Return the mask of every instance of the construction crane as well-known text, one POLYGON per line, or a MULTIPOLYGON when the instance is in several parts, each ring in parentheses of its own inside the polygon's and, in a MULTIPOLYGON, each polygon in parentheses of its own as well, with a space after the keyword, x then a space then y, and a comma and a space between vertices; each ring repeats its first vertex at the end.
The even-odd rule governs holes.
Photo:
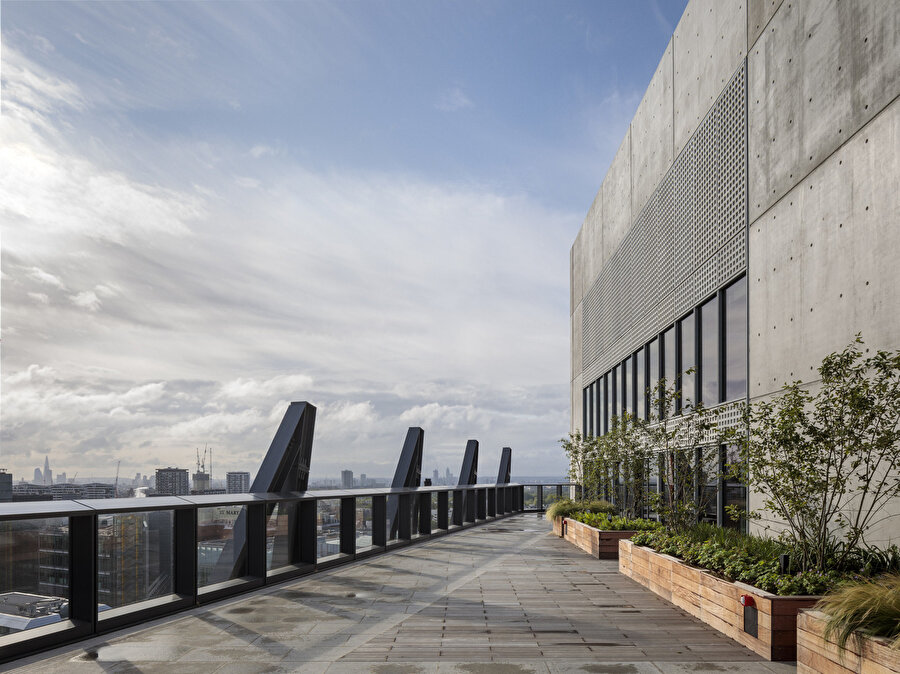
POLYGON ((118 497, 118 488, 119 470, 121 462, 121 460, 120 459, 117 463, 116 475, 115 479, 114 490, 114 495, 117 499, 118 497))

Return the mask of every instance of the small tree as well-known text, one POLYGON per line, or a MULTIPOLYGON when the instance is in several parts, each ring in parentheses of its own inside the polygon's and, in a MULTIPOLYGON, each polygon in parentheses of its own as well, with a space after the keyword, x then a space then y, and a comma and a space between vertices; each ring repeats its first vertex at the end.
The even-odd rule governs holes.
POLYGON ((649 448, 646 439, 647 430, 644 421, 626 412, 622 416, 615 419, 611 429, 603 438, 606 450, 610 490, 616 494, 616 504, 624 517, 635 518, 643 516, 645 507, 648 505, 647 494, 649 448), (623 489, 619 489, 619 478, 623 489))
MULTIPOLYGON (((736 432, 722 424, 723 408, 707 408, 701 403, 694 404, 688 399, 683 400, 682 410, 676 414, 680 394, 674 386, 667 387, 665 379, 661 379, 656 388, 651 422, 644 426, 647 446, 658 462, 662 487, 661 491, 651 495, 651 503, 668 529, 682 531, 697 523, 709 505, 709 498, 703 488, 710 480, 718 476, 718 457, 720 445, 731 441, 736 432), (717 466, 712 472, 708 466, 717 466)), ((684 374, 692 374, 691 369, 684 374)))
POLYGON ((569 467, 567 476, 570 481, 582 486, 580 490, 576 489, 579 503, 584 502, 586 495, 586 482, 587 474, 594 448, 593 438, 583 436, 577 428, 574 433, 569 434, 568 439, 564 438, 559 440, 568 459, 569 467))
MULTIPOLYGON (((832 566, 840 569, 865 543, 866 532, 879 521, 885 505, 900 494, 900 352, 879 351, 866 358, 860 335, 841 352, 828 355, 818 369, 822 384, 814 394, 797 382, 787 385, 775 399, 754 404, 746 415, 750 433, 741 448, 741 463, 731 469, 733 474, 762 495, 764 507, 787 525, 783 535, 796 551, 800 568, 823 571, 832 566)), ((749 513, 758 520, 760 513, 749 513)))

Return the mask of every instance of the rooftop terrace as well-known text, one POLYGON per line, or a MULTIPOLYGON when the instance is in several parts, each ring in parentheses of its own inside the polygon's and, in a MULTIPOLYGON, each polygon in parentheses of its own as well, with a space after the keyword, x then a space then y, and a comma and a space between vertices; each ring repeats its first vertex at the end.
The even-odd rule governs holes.
POLYGON ((55 672, 105 671, 126 672, 432 672, 703 672, 708 671, 793 672, 791 664, 767 662, 618 573, 616 562, 594 559, 553 535, 549 524, 541 516, 530 513, 493 521, 413 546, 406 547, 165 618, 0 666, 0 671, 55 672))

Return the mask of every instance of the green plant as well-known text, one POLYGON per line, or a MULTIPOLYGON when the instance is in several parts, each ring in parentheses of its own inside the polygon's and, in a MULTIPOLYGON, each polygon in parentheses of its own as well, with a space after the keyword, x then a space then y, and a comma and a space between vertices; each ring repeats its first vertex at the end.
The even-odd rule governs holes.
MULTIPOLYGON (((813 392, 796 382, 785 386, 781 394, 773 400, 756 403, 745 414, 750 433, 742 443, 741 460, 731 467, 731 473, 762 496, 763 507, 787 526, 783 535, 790 544, 802 570, 844 569, 865 545, 865 533, 881 519, 881 512, 890 501, 900 495, 900 352, 880 351, 865 357, 860 335, 841 352, 828 355, 818 369, 822 384, 813 392)), ((747 515, 760 518, 759 512, 747 515)))
POLYGON ((847 641, 854 632, 858 631, 867 635, 887 637, 892 640, 891 647, 900 649, 900 574, 894 573, 871 580, 846 584, 829 593, 817 604, 817 608, 828 615, 824 633, 825 638, 836 641, 840 648, 844 649, 847 641))
POLYGON ((554 502, 547 507, 545 513, 546 519, 552 522, 556 517, 571 517, 582 509, 582 505, 570 499, 561 499, 554 502))
POLYGON ((577 491, 579 500, 583 501, 587 495, 585 487, 586 473, 589 466, 594 448, 593 438, 582 435, 580 431, 576 429, 574 433, 569 434, 568 439, 564 438, 559 440, 568 459, 569 468, 567 476, 574 483, 581 485, 581 489, 577 491))
POLYGON ((612 531, 649 531, 660 527, 661 525, 657 522, 640 518, 630 518, 600 513, 581 512, 576 514, 571 518, 588 525, 601 530, 612 531))
POLYGON ((593 499, 595 500, 587 501, 581 505, 582 511, 590 513, 601 513, 611 515, 617 514, 618 510, 614 504, 602 499, 593 499))
MULTIPOLYGON (((656 457, 660 477, 664 486, 660 492, 651 495, 650 503, 668 529, 682 533, 696 524, 709 505, 710 493, 702 487, 718 476, 720 446, 732 441, 736 434, 735 430, 725 427, 721 420, 726 412, 723 408, 707 408, 702 404, 683 399, 675 385, 667 386, 665 379, 661 379, 655 389, 652 419, 650 423, 642 425, 648 454, 656 457)), ((691 375, 694 369, 689 369, 682 376, 691 375)))

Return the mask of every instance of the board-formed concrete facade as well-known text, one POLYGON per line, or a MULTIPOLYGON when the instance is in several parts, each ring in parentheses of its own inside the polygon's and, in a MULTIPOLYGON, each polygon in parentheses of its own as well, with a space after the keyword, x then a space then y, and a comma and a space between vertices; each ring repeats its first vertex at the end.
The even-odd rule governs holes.
MULTIPOLYGON (((720 385, 715 402, 771 397, 787 381, 800 380, 814 384, 822 357, 847 345, 859 331, 869 347, 900 349, 900 4, 894 0, 691 0, 673 35, 571 249, 571 429, 602 433, 599 406, 612 404, 605 378, 617 368, 643 368, 652 342, 661 350, 666 332, 683 322, 700 351, 704 305, 732 321, 727 345, 719 344, 720 385), (743 382, 731 387, 738 348, 743 352, 743 382), (735 317, 735 301, 746 306, 743 322, 735 317)), ((705 389, 701 372, 695 385, 698 398, 705 389)))

